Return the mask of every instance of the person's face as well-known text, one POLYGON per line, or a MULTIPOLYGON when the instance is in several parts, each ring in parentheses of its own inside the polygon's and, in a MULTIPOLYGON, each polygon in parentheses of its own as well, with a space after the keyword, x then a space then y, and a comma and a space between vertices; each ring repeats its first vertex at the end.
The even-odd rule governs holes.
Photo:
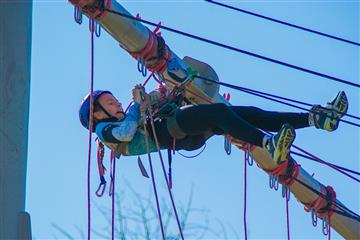
MULTIPOLYGON (((104 93, 99 97, 97 101, 111 116, 116 118, 119 120, 120 120, 124 117, 122 105, 114 96, 108 93, 104 93)), ((104 119, 109 117, 108 115, 101 110, 96 112, 95 111, 94 116, 98 119, 104 119)))

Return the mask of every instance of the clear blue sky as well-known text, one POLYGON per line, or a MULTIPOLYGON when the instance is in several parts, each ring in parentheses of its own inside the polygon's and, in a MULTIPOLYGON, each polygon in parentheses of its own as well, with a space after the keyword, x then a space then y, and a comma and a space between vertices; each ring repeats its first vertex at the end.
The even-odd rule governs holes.
MULTIPOLYGON (((87 174, 87 133, 78 122, 78 106, 89 89, 90 35, 86 18, 81 26, 73 21, 73 7, 65 1, 35 1, 33 7, 32 68, 26 210, 31 214, 34 239, 47 239, 62 236, 50 224, 56 223, 77 237, 76 224, 86 232, 87 210, 86 178, 87 174)), ((212 5, 203 1, 121 1, 120 3, 134 15, 139 12, 143 18, 221 42, 240 48, 354 82, 359 83, 359 47, 307 33, 212 5)), ((188 55, 208 63, 214 68, 222 81, 311 103, 322 104, 331 99, 340 90, 346 90, 350 103, 349 113, 359 116, 359 89, 257 59, 171 33, 163 31, 162 35, 171 49, 181 57, 188 55)), ((231 157, 224 154, 222 137, 215 137, 208 142, 206 150, 197 158, 188 160, 176 154, 173 165, 174 193, 176 203, 185 203, 194 184, 193 207, 209 209, 212 219, 218 218, 226 225, 230 225, 243 237, 243 152, 234 148, 231 157)), ((359 1, 230 1, 229 4, 359 42, 359 1)), ((260 239, 286 239, 285 203, 280 193, 269 189, 267 175, 255 166, 248 170, 248 237, 260 239)), ((95 89, 110 89, 126 106, 129 101, 132 86, 144 80, 137 70, 135 61, 103 30, 101 37, 95 40, 95 89)), ((302 147, 325 160, 358 171, 360 157, 359 128, 342 124, 336 132, 330 133, 311 128, 298 130, 295 144, 302 147)), ((358 184, 327 167, 296 157, 301 166, 323 183, 334 187, 340 201, 359 214, 360 193, 358 184)), ((291 234, 294 239, 324 239, 320 227, 313 228, 308 214, 293 196, 290 205, 291 234)), ((118 193, 125 189, 125 178, 139 192, 147 195, 152 183, 140 175, 135 157, 126 157, 117 162, 117 177, 116 186, 118 193)), ((298 111, 289 107, 221 87, 220 92, 230 92, 232 105, 254 105, 268 110, 298 111)), ((99 183, 94 148, 91 173, 92 193, 99 183)), ((158 162, 154 160, 160 193, 169 204, 158 162)), ((99 231, 106 225, 93 205, 92 226, 99 231)), ((110 207, 110 199, 106 196, 101 199, 92 194, 93 200, 101 206, 110 207)), ((131 207, 133 200, 125 193, 127 206, 131 207)), ((212 220, 209 225, 218 228, 216 221, 212 220)), ((333 238, 342 238, 333 231, 333 238)), ((228 237, 235 237, 229 229, 228 237)), ((206 238, 215 238, 210 233, 206 238)), ((191 221, 199 221, 195 216, 191 221)))

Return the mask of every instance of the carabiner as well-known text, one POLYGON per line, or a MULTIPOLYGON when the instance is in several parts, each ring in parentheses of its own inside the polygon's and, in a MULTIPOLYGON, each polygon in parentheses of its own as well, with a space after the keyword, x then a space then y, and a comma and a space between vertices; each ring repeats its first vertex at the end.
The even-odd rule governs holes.
POLYGON ((316 212, 314 208, 312 208, 311 210, 311 214, 312 224, 315 228, 317 226, 318 216, 317 218, 316 212))
POLYGON ((270 188, 275 190, 276 192, 278 189, 278 184, 279 186, 278 179, 277 177, 273 175, 269 175, 269 186, 270 188))
POLYGON ((282 197, 285 198, 287 193, 287 185, 286 187, 283 183, 282 186, 282 197))
POLYGON ((231 143, 227 136, 224 136, 224 149, 227 155, 230 155, 231 153, 231 143))
POLYGON ((79 25, 82 24, 82 12, 78 6, 75 6, 74 9, 74 18, 75 22, 79 24, 79 25))
POLYGON ((96 37, 100 37, 101 33, 101 26, 96 20, 95 23, 95 33, 96 37))
POLYGON ((144 77, 146 77, 147 73, 147 68, 146 68, 144 59, 143 59, 139 57, 138 58, 137 67, 139 72, 142 73, 143 78, 144 77))
POLYGON ((253 155, 250 150, 250 145, 247 145, 247 147, 245 155, 246 160, 249 166, 252 166, 254 162, 253 155))
POLYGON ((102 175, 100 178, 100 183, 98 187, 98 188, 95 193, 97 195, 95 196, 102 197, 106 188, 106 182, 104 177, 102 175))
POLYGON ((328 217, 324 217, 322 220, 322 231, 325 236, 327 236, 329 232, 329 224, 328 217))

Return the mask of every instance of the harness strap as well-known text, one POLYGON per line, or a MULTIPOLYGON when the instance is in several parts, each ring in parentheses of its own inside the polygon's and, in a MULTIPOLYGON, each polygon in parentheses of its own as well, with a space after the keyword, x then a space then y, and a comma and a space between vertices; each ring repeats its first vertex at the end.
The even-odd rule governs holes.
POLYGON ((178 123, 176 119, 176 112, 174 116, 167 118, 167 127, 170 134, 173 138, 178 139, 182 139, 186 137, 186 135, 182 130, 178 124, 178 123))

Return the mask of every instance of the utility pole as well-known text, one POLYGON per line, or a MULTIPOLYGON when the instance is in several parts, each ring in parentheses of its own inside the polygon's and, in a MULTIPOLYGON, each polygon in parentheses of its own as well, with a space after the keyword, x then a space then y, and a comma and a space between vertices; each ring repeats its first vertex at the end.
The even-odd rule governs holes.
POLYGON ((15 1, 5 0, 0 0, 0 239, 31 239, 30 216, 25 210, 26 178, 28 135, 29 103, 30 88, 31 48, 32 16, 32 0, 15 1))

